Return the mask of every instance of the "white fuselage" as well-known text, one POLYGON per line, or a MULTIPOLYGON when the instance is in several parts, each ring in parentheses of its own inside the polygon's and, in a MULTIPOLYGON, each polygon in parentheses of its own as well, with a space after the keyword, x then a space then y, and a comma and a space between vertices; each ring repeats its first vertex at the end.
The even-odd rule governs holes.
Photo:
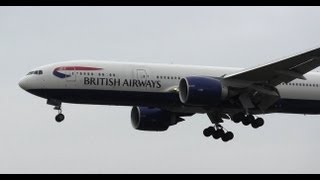
MULTIPOLYGON (((42 74, 31 74, 24 77, 20 84, 24 89, 36 95, 49 99, 58 99, 64 102, 73 103, 118 105, 144 105, 157 106, 158 99, 154 97, 163 94, 175 94, 159 103, 159 106, 164 106, 171 107, 184 106, 176 102, 170 102, 177 100, 177 95, 180 79, 189 76, 207 76, 219 78, 225 75, 237 72, 243 69, 239 68, 214 67, 204 66, 183 65, 169 64, 126 63, 120 62, 89 61, 71 61, 42 66, 34 70, 41 70, 42 74), (91 100, 93 93, 87 93, 94 91, 97 96, 112 93, 100 102, 99 97, 95 97, 91 100), (74 96, 73 98, 63 97, 59 99, 60 95, 74 96), (123 98, 117 104, 117 96, 123 98), (51 97, 51 92, 57 92, 51 97), (134 93, 138 94, 137 97, 130 97, 135 95, 134 93), (130 98, 134 101, 130 104, 130 98), (125 100, 127 95, 128 102, 125 100), (141 100, 141 104, 139 102, 139 97, 141 100), (36 89, 36 92, 31 92, 36 89)), ((283 84, 276 86, 280 95, 280 99, 295 100, 289 103, 309 101, 314 102, 320 101, 320 73, 312 72, 305 74, 306 80, 297 79, 289 83, 283 84)), ((297 104, 294 108, 300 108, 297 104)), ((317 113, 313 111, 305 113, 317 113)), ((299 111, 296 113, 304 113, 299 111)))

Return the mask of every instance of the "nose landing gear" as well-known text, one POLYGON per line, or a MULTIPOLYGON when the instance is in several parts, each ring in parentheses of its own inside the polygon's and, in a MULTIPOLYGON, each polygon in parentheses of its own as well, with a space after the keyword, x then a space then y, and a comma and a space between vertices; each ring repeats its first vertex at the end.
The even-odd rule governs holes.
POLYGON ((55 118, 56 122, 60 123, 61 122, 65 119, 65 116, 62 114, 61 103, 62 105, 61 101, 52 99, 48 99, 47 102, 47 104, 52 105, 54 106, 54 110, 58 110, 58 116, 57 114, 55 118))
POLYGON ((59 106, 54 107, 55 110, 58 110, 58 115, 56 115, 55 119, 58 123, 62 122, 65 118, 66 117, 62 114, 61 105, 59 106))

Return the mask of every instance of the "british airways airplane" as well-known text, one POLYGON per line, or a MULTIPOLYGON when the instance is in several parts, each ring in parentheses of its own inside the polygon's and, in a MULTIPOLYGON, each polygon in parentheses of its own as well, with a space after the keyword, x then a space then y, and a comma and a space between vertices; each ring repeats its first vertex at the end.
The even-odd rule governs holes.
POLYGON ((309 72, 320 65, 320 47, 282 60, 247 69, 185 65, 163 64, 132 63, 93 61, 71 61, 52 64, 39 67, 29 72, 19 83, 21 88, 34 95, 47 99, 47 104, 53 105, 58 114, 55 118, 57 122, 63 121, 65 117, 62 113, 61 103, 106 105, 133 106, 131 113, 131 123, 135 129, 147 131, 165 131, 171 126, 183 121, 183 117, 191 116, 197 113, 206 113, 213 125, 203 130, 204 136, 216 139, 221 138, 225 143, 235 137, 232 132, 225 129, 221 124, 226 120, 230 120, 236 123, 241 123, 246 126, 250 125, 254 128, 259 128, 264 124, 264 120, 259 115, 274 113, 320 114, 320 73, 309 72))

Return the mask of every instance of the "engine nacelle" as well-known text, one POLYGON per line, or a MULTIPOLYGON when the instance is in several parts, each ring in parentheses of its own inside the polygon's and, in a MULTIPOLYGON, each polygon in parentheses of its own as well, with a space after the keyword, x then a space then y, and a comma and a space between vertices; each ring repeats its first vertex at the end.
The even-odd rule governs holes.
POLYGON ((133 127, 138 130, 151 131, 163 131, 167 130, 170 126, 177 124, 179 122, 184 120, 177 115, 171 112, 165 111, 157 108, 139 107, 133 107, 131 113, 131 122, 133 127))
POLYGON ((209 106, 216 105, 218 104, 228 96, 228 88, 222 84, 220 80, 213 78, 209 77, 191 76, 190 77, 186 77, 181 79, 179 85, 179 96, 182 103, 190 105, 199 106, 209 106))

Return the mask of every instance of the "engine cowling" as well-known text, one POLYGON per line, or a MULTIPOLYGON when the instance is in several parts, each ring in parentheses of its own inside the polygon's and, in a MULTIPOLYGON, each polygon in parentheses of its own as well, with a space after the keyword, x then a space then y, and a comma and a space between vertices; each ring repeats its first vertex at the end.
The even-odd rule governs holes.
POLYGON ((179 122, 184 120, 174 113, 167 111, 162 110, 158 108, 138 107, 133 107, 131 111, 131 122, 133 127, 138 130, 151 131, 163 131, 167 130, 170 126, 177 124, 179 122))
POLYGON ((228 96, 228 88, 222 84, 220 80, 213 78, 209 77, 191 76, 190 77, 186 77, 181 79, 179 85, 179 97, 181 102, 185 104, 197 106, 210 106, 219 104, 222 101, 228 96))

